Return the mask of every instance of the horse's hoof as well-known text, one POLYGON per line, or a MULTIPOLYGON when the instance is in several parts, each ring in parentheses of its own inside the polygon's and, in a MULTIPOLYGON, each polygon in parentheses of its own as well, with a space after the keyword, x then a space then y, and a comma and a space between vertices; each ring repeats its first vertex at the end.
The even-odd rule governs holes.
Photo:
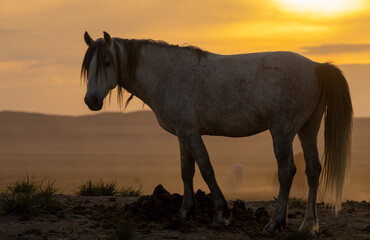
POLYGON ((220 212, 217 212, 213 220, 213 225, 217 227, 224 227, 229 225, 230 224, 229 220, 224 217, 224 213, 222 211, 218 211, 220 212))
POLYGON ((316 222, 308 223, 307 221, 303 221, 301 225, 299 226, 298 231, 305 232, 309 232, 315 235, 317 235, 319 232, 319 225, 317 221, 316 222))
POLYGON ((187 211, 180 210, 179 215, 178 213, 178 218, 181 220, 188 220, 189 219, 189 215, 185 212, 187 211))
POLYGON ((179 213, 178 215, 179 219, 184 220, 182 221, 186 221, 188 220, 192 217, 195 218, 196 214, 196 208, 194 207, 189 210, 183 209, 181 208, 179 213))
POLYGON ((271 222, 267 224, 261 233, 262 236, 265 237, 274 238, 278 236, 277 227, 276 229, 276 224, 272 222, 271 222))

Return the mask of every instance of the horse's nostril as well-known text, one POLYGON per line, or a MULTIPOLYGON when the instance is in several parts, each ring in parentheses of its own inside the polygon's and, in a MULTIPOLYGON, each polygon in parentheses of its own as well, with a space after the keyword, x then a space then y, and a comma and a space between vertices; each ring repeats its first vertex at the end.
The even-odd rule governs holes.
POLYGON ((89 105, 88 98, 86 96, 84 99, 85 104, 88 105, 89 105))
POLYGON ((96 95, 88 95, 90 96, 85 96, 84 100, 86 105, 88 106, 90 110, 92 110, 96 111, 101 109, 102 107, 102 101, 101 103, 96 95))
POLYGON ((98 100, 97 96, 93 95, 91 96, 86 96, 84 99, 84 100, 86 104, 86 105, 91 106, 97 105, 98 101, 98 100))

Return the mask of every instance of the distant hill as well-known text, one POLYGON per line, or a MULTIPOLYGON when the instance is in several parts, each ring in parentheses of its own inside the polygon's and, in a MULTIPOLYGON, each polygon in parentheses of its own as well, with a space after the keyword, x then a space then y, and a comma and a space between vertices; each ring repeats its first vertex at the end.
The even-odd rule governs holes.
MULTIPOLYGON (((142 145, 151 139, 153 145, 159 141, 173 141, 173 145, 177 145, 177 138, 163 130, 158 124, 153 112, 149 111, 144 111, 129 113, 104 113, 91 115, 77 116, 67 116, 49 115, 34 113, 4 111, 0 113, 0 152, 12 151, 13 148, 19 148, 25 150, 32 146, 45 144, 51 147, 54 145, 63 144, 74 145, 77 151, 80 147, 79 144, 85 145, 88 143, 102 145, 107 151, 128 143, 133 141, 136 144, 142 145)), ((370 140, 370 118, 359 118, 354 119, 353 146, 355 152, 366 150, 361 148, 369 146, 370 140)), ((258 150, 258 145, 262 144, 264 149, 271 141, 271 137, 267 132, 246 138, 239 138, 234 144, 243 144, 242 150, 248 148, 248 142, 254 151, 258 150)), ((210 145, 223 143, 229 145, 231 138, 217 137, 204 137, 210 145)), ((319 137, 322 136, 322 131, 319 137)))
MULTIPOLYGON (((84 179, 92 177, 111 178, 126 182, 134 181, 141 184, 144 190, 151 191, 156 184, 164 182, 171 191, 181 192, 182 187, 180 171, 180 156, 177 138, 163 130, 158 124, 153 112, 147 111, 128 113, 105 113, 75 117, 71 116, 61 116, 19 112, 4 111, 0 113, 0 184, 23 174, 25 170, 33 171, 42 176, 50 176, 57 179, 63 185, 74 185, 84 179)), ((258 199, 271 195, 276 167, 270 133, 266 132, 245 138, 233 138, 204 136, 203 138, 210 155, 215 171, 221 185, 228 171, 233 164, 240 164, 245 167, 247 181, 246 190, 251 189, 255 192, 247 199, 258 199)), ((368 176, 370 169, 370 118, 360 118, 354 120, 352 155, 351 191, 362 192, 361 198, 370 197, 370 180, 368 176)), ((304 163, 297 163, 302 181, 305 184, 304 163)), ((323 133, 321 128, 319 136, 319 151, 322 152, 322 141, 323 133)), ((301 152, 299 143, 296 138, 294 146, 295 153, 301 152)), ((198 175, 196 182, 206 190, 204 183, 198 175)), ((356 199, 350 191, 351 199, 356 199)))
POLYGON ((76 117, 69 116, 46 115, 42 114, 4 111, 0 113, 0 152, 28 151, 34 151, 37 149, 47 151, 57 151, 66 150, 81 151, 85 151, 87 144, 91 146, 90 150, 93 151, 99 149, 114 150, 124 143, 132 141, 136 142, 139 137, 143 139, 154 136, 162 138, 169 135, 160 129, 152 112, 146 111, 125 114, 121 113, 105 113, 93 115, 88 115, 76 117))

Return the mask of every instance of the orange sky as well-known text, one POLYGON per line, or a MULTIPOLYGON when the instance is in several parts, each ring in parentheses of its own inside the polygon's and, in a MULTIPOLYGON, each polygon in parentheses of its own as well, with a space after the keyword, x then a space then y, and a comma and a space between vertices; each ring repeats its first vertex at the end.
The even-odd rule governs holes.
MULTIPOLYGON (((164 40, 176 44, 186 43, 198 46, 209 51, 225 54, 285 50, 298 52, 316 61, 332 61, 343 69, 350 83, 356 116, 370 116, 370 62, 370 0, 328 0, 324 1, 312 0, 261 0, 257 1, 247 0, 190 0, 186 1, 160 0, 151 1, 145 0, 128 1, 108 0, 104 1, 88 0, 56 0, 50 1, 32 0, 0 1, 0 110, 11 110, 73 115, 90 113, 83 102, 85 86, 80 83, 79 75, 81 63, 86 47, 83 41, 83 34, 86 29, 94 37, 102 37, 102 30, 108 31, 111 35, 126 38, 148 38, 164 40)), ((129 106, 128 111, 140 110, 142 103, 137 99, 129 106)), ((105 107, 105 111, 118 111, 116 103, 105 107)))

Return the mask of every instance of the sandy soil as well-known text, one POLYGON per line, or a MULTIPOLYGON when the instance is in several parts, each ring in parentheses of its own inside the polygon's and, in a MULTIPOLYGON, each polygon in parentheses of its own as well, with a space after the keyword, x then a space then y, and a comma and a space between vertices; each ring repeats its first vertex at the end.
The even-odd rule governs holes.
MULTIPOLYGON (((34 216, 28 216, 0 215, 0 240, 27 239, 105 239, 112 228, 114 220, 123 215, 131 216, 136 226, 136 233, 137 239, 187 239, 191 240, 212 239, 264 239, 259 234, 260 230, 272 214, 275 205, 275 201, 257 201, 253 202, 241 201, 228 201, 229 207, 233 215, 233 219, 228 227, 219 229, 212 226, 210 217, 213 211, 210 201, 210 196, 201 191, 196 194, 198 208, 196 217, 185 223, 177 220, 174 216, 183 196, 163 192, 141 197, 85 197, 65 195, 56 195, 56 199, 62 204, 55 210, 44 212, 34 216)), ((313 239, 370 239, 370 202, 360 202, 348 201, 343 204, 343 208, 338 217, 333 216, 330 209, 324 208, 323 204, 318 204, 318 214, 320 222, 320 233, 313 239)), ((287 227, 281 235, 283 237, 297 229, 304 216, 304 205, 298 202, 290 206, 289 210, 287 227)))

